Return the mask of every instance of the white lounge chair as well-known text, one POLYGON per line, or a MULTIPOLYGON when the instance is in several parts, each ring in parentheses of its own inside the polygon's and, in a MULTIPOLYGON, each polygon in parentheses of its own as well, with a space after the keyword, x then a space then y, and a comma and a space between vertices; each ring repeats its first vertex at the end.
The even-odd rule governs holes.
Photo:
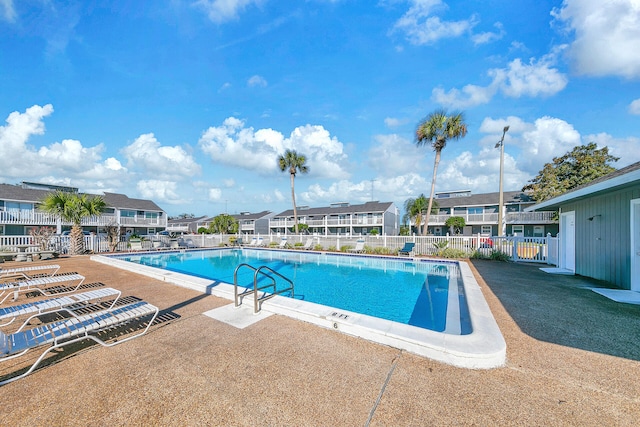
POLYGON ((52 276, 60 269, 60 266, 56 264, 50 264, 48 265, 40 265, 36 266, 24 267, 5 269, 0 269, 0 279, 4 279, 9 276, 21 276, 28 279, 32 277, 28 273, 38 272, 46 270, 53 270, 47 275, 52 276))
POLYGON ((43 288, 46 286, 52 284, 58 284, 66 282, 78 281, 77 285, 72 289, 60 292, 58 287, 55 293, 68 293, 76 291, 81 285, 85 279, 85 277, 79 274, 64 274, 61 275, 37 278, 15 282, 0 284, 0 297, 5 296, 0 302, 2 304, 13 294, 15 300, 20 292, 38 292, 43 295, 52 295, 52 289, 43 288))
POLYGON ((302 249, 307 250, 311 250, 313 246, 313 238, 308 238, 304 246, 302 246, 302 249))
POLYGON ((249 246, 253 246, 254 248, 257 244, 257 238, 253 237, 255 238, 252 238, 248 245, 249 246))
POLYGON ((58 310, 67 307, 77 304, 81 304, 96 300, 97 301, 114 299, 108 308, 112 308, 117 301, 122 292, 113 288, 102 288, 76 294, 66 295, 61 297, 49 299, 1 308, 0 309, 0 320, 5 320, 10 319, 9 321, 0 325, 2 327, 9 325, 20 316, 36 314, 41 314, 45 312, 58 310))
POLYGON ((130 239, 129 243, 131 252, 132 251, 139 251, 143 250, 142 241, 143 240, 137 239, 130 239))
POLYGON ((36 315, 29 317, 17 331, 9 335, 0 332, 0 362, 13 359, 24 355, 32 349, 47 346, 45 350, 26 372, 0 382, 0 386, 24 377, 32 373, 48 353, 58 348, 87 339, 92 340, 103 346, 110 347, 138 337, 146 333, 158 314, 158 308, 144 301, 134 303, 105 310, 82 315, 78 315, 67 309, 58 310, 71 314, 69 318, 46 324, 42 324, 29 329, 24 329, 36 315), (152 316, 147 325, 142 332, 124 338, 120 338, 114 342, 107 342, 93 334, 105 330, 112 329, 152 316))
POLYGON ((266 244, 263 237, 259 237, 257 240, 256 246, 258 247, 262 247, 266 246, 266 244))
POLYGON ((278 248, 282 249, 283 248, 287 248, 288 246, 287 238, 282 238, 282 239, 278 247, 278 248))
POLYGON ((355 247, 351 249, 349 249, 350 252, 355 253, 363 253, 364 251, 365 240, 358 240, 356 243, 355 247))

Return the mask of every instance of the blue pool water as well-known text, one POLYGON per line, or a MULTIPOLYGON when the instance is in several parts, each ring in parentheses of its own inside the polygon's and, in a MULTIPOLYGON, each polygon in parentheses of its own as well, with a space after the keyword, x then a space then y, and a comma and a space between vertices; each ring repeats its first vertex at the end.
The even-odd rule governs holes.
MULTIPOLYGON (((128 261, 232 284, 234 280, 234 271, 239 264, 246 263, 256 268, 265 265, 293 281, 295 285, 295 298, 315 303, 441 332, 464 334, 471 334, 471 326, 461 278, 457 263, 406 260, 380 257, 351 256, 290 251, 279 251, 243 248, 133 255, 120 258, 128 261)), ((242 267, 238 272, 238 286, 253 287, 254 271, 242 267)), ((278 290, 287 287, 289 283, 278 281, 278 290)))

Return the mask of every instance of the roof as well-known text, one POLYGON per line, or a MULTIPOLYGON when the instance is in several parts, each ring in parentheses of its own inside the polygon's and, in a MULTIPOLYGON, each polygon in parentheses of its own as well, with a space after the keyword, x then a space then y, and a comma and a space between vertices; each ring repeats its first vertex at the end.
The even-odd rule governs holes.
POLYGON ((539 203, 526 209, 528 211, 538 210, 543 208, 556 207, 564 203, 593 196, 605 192, 632 185, 640 185, 640 161, 618 170, 575 188, 558 196, 539 203))
POLYGON ((202 222, 206 222, 207 218, 207 216, 199 216, 201 217, 187 218, 173 218, 168 220, 168 224, 188 224, 202 222))
POLYGON ((154 202, 150 200, 129 198, 129 197, 123 194, 115 193, 107 193, 105 192, 103 197, 105 201, 108 206, 117 208, 122 209, 133 209, 151 211, 162 211, 162 209, 154 202))
MULTIPOLYGON (((319 216, 343 214, 368 213, 385 212, 393 205, 393 202, 383 202, 371 201, 360 205, 336 206, 335 205, 326 207, 307 208, 301 209, 300 206, 297 210, 298 216, 319 216)), ((289 217, 293 216, 293 209, 289 209, 278 214, 274 217, 289 217)))
POLYGON ((246 213, 236 214, 230 215, 237 220, 255 220, 270 216, 272 214, 271 211, 265 211, 267 210, 257 213, 246 213))
MULTIPOLYGON (((480 206, 497 205, 499 202, 499 192, 495 192, 491 193, 475 194, 464 197, 440 198, 434 199, 434 202, 437 202, 440 208, 447 208, 467 206, 480 206)), ((520 191, 510 191, 508 192, 503 192, 503 199, 505 204, 523 204, 534 203, 534 200, 528 195, 520 191)))
MULTIPOLYGON (((46 190, 26 188, 22 185, 0 184, 0 200, 22 202, 39 203, 49 194, 54 190, 46 190)), ((150 211, 164 211, 156 203, 150 200, 130 198, 124 194, 110 193, 104 193, 103 199, 108 207, 123 209, 130 209, 150 211)))

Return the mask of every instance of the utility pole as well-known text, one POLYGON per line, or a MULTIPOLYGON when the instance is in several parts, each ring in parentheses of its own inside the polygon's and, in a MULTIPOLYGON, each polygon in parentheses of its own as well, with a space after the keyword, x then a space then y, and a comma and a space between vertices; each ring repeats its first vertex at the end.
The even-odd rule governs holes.
POLYGON ((504 200, 503 195, 503 185, 504 163, 504 138, 506 133, 509 129, 508 125, 503 128, 503 134, 501 140, 496 144, 495 148, 500 148, 500 166, 499 189, 499 201, 498 224, 498 236, 504 236, 505 232, 503 221, 504 200))

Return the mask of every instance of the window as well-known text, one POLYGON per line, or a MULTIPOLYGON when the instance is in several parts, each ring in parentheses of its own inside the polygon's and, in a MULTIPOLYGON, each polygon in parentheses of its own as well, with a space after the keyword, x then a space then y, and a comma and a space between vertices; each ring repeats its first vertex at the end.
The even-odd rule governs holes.
POLYGON ((146 212, 145 214, 145 218, 148 219, 157 219, 158 217, 158 213, 156 212, 146 212))
POLYGON ((524 226, 522 225, 513 225, 512 228, 512 234, 515 236, 524 236, 524 226))
POLYGON ((484 210, 484 208, 482 207, 468 207, 467 210, 468 214, 483 214, 484 210))
POLYGON ((533 231, 533 237, 544 237, 544 226, 534 226, 533 231))
POLYGON ((492 235, 492 226, 490 225, 482 225, 481 228, 481 234, 484 235, 492 235))
POLYGON ((136 212, 135 211, 127 210, 121 210, 120 213, 120 217, 135 218, 136 214, 136 212))

